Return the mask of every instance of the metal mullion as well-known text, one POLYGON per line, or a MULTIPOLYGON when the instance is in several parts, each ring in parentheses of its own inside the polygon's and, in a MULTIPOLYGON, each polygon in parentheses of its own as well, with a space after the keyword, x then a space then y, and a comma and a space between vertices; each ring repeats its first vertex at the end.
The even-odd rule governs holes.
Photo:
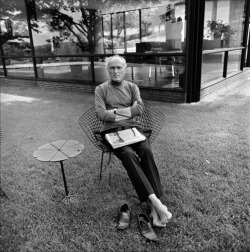
POLYGON ((246 51, 247 41, 248 32, 249 26, 249 14, 250 16, 249 12, 250 6, 249 0, 245 0, 245 8, 244 8, 246 15, 245 13, 245 18, 244 22, 245 20, 244 26, 243 37, 242 46, 245 47, 242 51, 240 67, 241 72, 245 66, 246 51))
POLYGON ((185 53, 186 54, 185 69, 185 87, 187 94, 186 102, 190 103, 191 102, 196 102, 200 100, 201 79, 202 59, 203 30, 204 24, 205 4, 205 0, 186 0, 187 10, 187 29, 186 48, 188 48, 185 53))
POLYGON ((114 49, 113 36, 113 18, 112 13, 110 18, 111 20, 111 36, 112 48, 112 52, 114 55, 114 49))
POLYGON ((126 32, 126 16, 125 12, 123 12, 123 16, 124 28, 124 48, 126 53, 127 51, 127 42, 126 35, 127 37, 126 32))
POLYGON ((227 73, 228 59, 228 51, 225 51, 224 54, 223 71, 223 77, 226 78, 227 77, 227 73))
POLYGON ((24 0, 25 4, 26 12, 27 20, 28 28, 29 32, 30 40, 32 55, 33 64, 35 77, 37 80, 38 76, 36 64, 35 52, 34 47, 32 32, 31 27, 30 20, 30 16, 27 0, 24 0))
POLYGON ((249 31, 248 40, 248 44, 247 55, 246 58, 247 56, 246 63, 246 67, 250 67, 250 33, 249 31))
POLYGON ((101 19, 102 21, 102 33, 103 43, 103 47, 104 55, 106 51, 105 48, 104 34, 104 25, 103 16, 104 16, 103 14, 101 19))
POLYGON ((95 76, 94 61, 94 57, 92 56, 90 56, 91 65, 91 69, 92 83, 95 83, 95 76))
POLYGON ((141 9, 139 9, 139 34, 140 44, 142 41, 142 33, 141 20, 141 9))
POLYGON ((2 60, 3 68, 4 72, 4 76, 7 77, 7 71, 6 67, 5 60, 3 57, 2 60))
POLYGON ((3 66, 4 74, 5 78, 7 75, 7 71, 5 61, 3 49, 2 44, 1 35, 0 38, 0 49, 2 57, 1 58, 3 66))

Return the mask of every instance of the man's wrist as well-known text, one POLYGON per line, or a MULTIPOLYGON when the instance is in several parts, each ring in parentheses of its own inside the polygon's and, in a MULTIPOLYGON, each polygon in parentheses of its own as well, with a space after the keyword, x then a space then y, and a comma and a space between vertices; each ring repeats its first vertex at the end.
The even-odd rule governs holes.
POLYGON ((116 110, 118 109, 114 109, 114 114, 116 114, 116 110))

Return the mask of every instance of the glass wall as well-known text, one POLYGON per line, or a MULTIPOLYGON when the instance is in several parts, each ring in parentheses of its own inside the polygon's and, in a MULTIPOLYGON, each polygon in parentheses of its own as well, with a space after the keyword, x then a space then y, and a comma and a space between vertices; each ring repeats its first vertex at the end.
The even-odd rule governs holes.
POLYGON ((31 43, 29 33, 27 21, 26 10, 24 1, 2 1, 1 3, 0 26, 2 47, 4 56, 9 56, 9 58, 5 59, 5 63, 7 70, 7 74, 10 76, 25 76, 34 77, 34 70, 32 60, 29 56, 33 55, 32 54, 31 43), (13 11, 9 11, 11 7, 13 11), (18 58, 15 57, 18 56, 18 58))
POLYGON ((185 11, 185 1, 160 1, 156 2, 145 1, 141 1, 139 9, 130 10, 137 6, 124 5, 122 10, 117 13, 107 13, 103 14, 103 24, 104 49, 104 53, 123 53, 129 65, 127 75, 128 79, 142 86, 152 87, 173 88, 177 88, 182 87, 182 80, 180 80, 184 71, 184 56, 186 28, 185 11), (138 56, 137 53, 144 54, 163 54, 160 56, 152 56, 144 55, 138 56), (167 53, 183 53, 182 57, 177 54, 173 56, 168 56, 167 53))
POLYGON ((183 50, 185 42, 185 0, 166 0, 150 1, 146 0, 128 2, 115 0, 111 1, 105 0, 101 1, 67 0, 61 1, 39 0, 23 0, 15 1, 5 1, 4 10, 0 20, 1 31, 4 35, 3 51, 5 56, 10 56, 5 59, 7 66, 7 76, 15 76, 34 77, 33 60, 31 56, 35 56, 37 77, 42 79, 65 80, 82 81, 88 83, 100 83, 107 79, 106 61, 110 54, 118 53, 126 58, 129 65, 127 75, 128 79, 142 86, 161 87, 179 87, 179 76, 184 70, 184 54, 183 50), (26 19, 30 20, 30 31, 33 38, 30 42, 29 29, 26 19), (147 53, 162 54, 158 56, 138 55, 147 53), (172 55, 176 52, 183 55, 172 55), (27 8, 29 18, 27 16, 26 10, 27 8), (167 53, 173 53, 169 57, 167 53))
POLYGON ((108 15, 103 15, 103 41, 104 49, 103 53, 107 54, 109 53, 113 53, 113 47, 112 34, 112 30, 111 15, 107 14, 108 15))
POLYGON ((203 56, 202 63, 202 80, 201 78, 202 87, 204 87, 215 82, 215 81, 222 80, 223 78, 223 68, 224 58, 224 54, 223 52, 219 52, 219 53, 208 54, 204 54, 203 56))
POLYGON ((243 36, 243 32, 244 8, 245 0, 206 0, 205 10, 205 14, 204 25, 205 23, 204 32, 203 49, 208 50, 225 47, 237 47, 241 46, 243 36))
MULTIPOLYGON (((126 11, 125 14, 125 26, 126 32, 125 49, 125 53, 137 52, 136 51, 136 44, 140 42, 140 18, 139 10, 134 10, 136 11, 126 11)), ((141 24, 142 26, 142 21, 141 24)))
POLYGON ((160 42, 165 44, 162 48, 157 48, 156 52, 169 51, 182 51, 185 38, 184 34, 185 16, 185 6, 182 4, 176 4, 172 3, 165 6, 156 7, 148 9, 142 9, 142 42, 156 42, 154 41, 160 42))
POLYGON ((244 23, 243 24, 244 16, 244 10, 245 0, 206 0, 205 9, 204 25, 203 44, 203 48, 204 52, 203 56, 202 75, 202 87, 207 86, 209 82, 219 81, 223 76, 223 65, 228 63, 226 77, 229 74, 235 73, 239 71, 240 59, 241 52, 238 48, 242 46, 244 23), (224 63, 224 56, 226 50, 230 50, 229 54, 228 61, 224 63), (211 52, 214 50, 215 54, 206 54, 207 52, 211 52), (234 51, 230 51, 235 48, 239 50, 234 51), (221 49, 224 53, 218 53, 221 49))
POLYGON ((230 51, 228 57, 227 75, 228 78, 229 76, 234 74, 240 71, 241 55, 242 52, 238 50, 234 51, 230 51))

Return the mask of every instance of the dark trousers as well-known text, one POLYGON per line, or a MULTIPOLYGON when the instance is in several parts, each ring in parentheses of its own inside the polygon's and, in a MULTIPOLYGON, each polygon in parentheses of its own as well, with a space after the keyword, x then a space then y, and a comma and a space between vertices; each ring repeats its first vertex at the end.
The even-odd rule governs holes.
MULTIPOLYGON (((141 202, 145 202, 150 194, 155 194, 159 199, 162 195, 162 192, 160 179, 158 170, 154 160, 153 154, 148 139, 144 141, 140 142, 130 145, 118 148, 113 150, 114 154, 122 161, 123 166, 124 166, 131 181, 141 202)), ((105 133, 102 137, 104 138, 105 133)))

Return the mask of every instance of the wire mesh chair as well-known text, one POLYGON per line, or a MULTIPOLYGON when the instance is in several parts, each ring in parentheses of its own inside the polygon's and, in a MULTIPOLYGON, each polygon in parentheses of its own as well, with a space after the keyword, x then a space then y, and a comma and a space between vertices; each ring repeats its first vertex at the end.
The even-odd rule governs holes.
MULTIPOLYGON (((105 153, 109 153, 109 163, 111 155, 113 149, 106 145, 103 140, 100 133, 100 129, 102 125, 102 121, 101 121, 96 117, 95 108, 96 107, 92 107, 87 111, 79 118, 78 123, 89 139, 94 145, 97 148, 102 151, 100 168, 100 172, 99 179, 102 180, 103 166, 103 159, 105 153)), ((164 124, 165 120, 165 115, 157 108, 152 105, 147 101, 143 101, 144 105, 144 109, 142 115, 136 117, 136 120, 140 121, 143 131, 143 132, 147 137, 151 144, 155 139, 162 128, 164 124)))

